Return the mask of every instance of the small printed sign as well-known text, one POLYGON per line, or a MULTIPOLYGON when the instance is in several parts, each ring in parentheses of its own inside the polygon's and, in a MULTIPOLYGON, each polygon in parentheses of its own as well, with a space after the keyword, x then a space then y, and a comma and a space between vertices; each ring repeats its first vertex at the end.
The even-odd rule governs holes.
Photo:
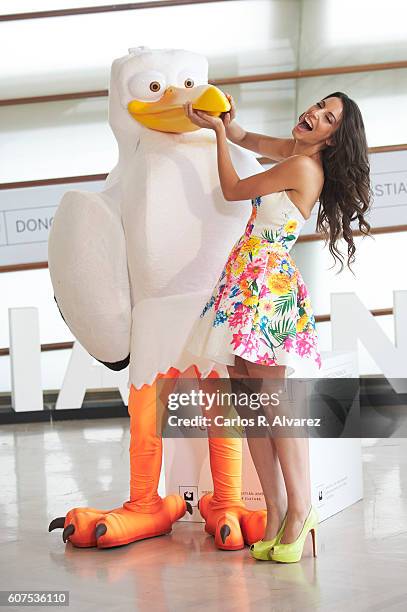
POLYGON ((195 486, 179 486, 179 494, 185 501, 190 503, 192 507, 197 506, 198 500, 198 487, 194 485, 195 486))
POLYGON ((97 192, 103 189, 104 181, 84 181, 79 183, 69 183, 14 189, 0 190, 0 266, 47 261, 48 257, 48 238, 55 212, 65 192, 72 190, 78 190, 97 192))
POLYGON ((53 216, 57 207, 44 207, 24 209, 8 211, 3 211, 5 228, 7 237, 5 245, 28 244, 35 242, 47 242, 49 231, 51 227, 53 216))

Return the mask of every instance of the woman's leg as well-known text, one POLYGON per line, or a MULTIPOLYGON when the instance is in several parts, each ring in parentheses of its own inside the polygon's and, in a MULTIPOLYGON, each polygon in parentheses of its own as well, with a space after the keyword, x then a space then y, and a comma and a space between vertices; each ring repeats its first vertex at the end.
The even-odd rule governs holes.
MULTIPOLYGON (((311 495, 309 461, 309 443, 308 438, 274 437, 273 440, 284 479, 287 496, 287 519, 281 543, 291 543, 298 537, 311 506, 311 495)), ((275 377, 274 372, 269 372, 280 366, 264 366, 245 361, 250 378, 260 378, 265 379, 275 377)), ((273 468, 271 462, 267 469, 273 468)))
MULTIPOLYGON (((287 499, 282 471, 278 458, 274 440, 268 435, 261 437, 252 437, 248 435, 247 438, 250 451, 263 491, 265 499, 267 511, 267 524, 263 540, 269 540, 275 537, 279 529, 285 514, 287 505, 287 499)), ((241 379, 250 377, 246 365, 248 362, 236 355, 235 366, 228 366, 229 375, 231 379, 241 379)), ((274 376, 280 378, 284 377, 284 367, 274 367, 273 372, 274 376)), ((242 411, 241 416, 247 416, 247 414, 242 411)), ((239 406, 236 406, 236 410, 239 414, 239 406)), ((246 432, 250 435, 250 430, 246 432)))

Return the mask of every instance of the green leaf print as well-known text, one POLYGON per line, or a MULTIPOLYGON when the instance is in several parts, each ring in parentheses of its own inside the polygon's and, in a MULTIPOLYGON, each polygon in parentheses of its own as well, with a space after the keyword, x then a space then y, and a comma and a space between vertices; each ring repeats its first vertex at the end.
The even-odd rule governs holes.
POLYGON ((265 339, 263 339, 264 344, 265 344, 271 349, 273 353, 273 358, 274 356, 274 346, 265 328, 263 327, 259 329, 262 335, 263 335, 265 339))
POLYGON ((286 236, 285 236, 284 240, 286 241, 290 241, 295 239, 296 237, 297 236, 291 234, 286 236))
POLYGON ((283 343, 287 336, 296 337, 296 326, 290 317, 288 317, 277 322, 277 324, 272 328, 270 326, 268 330, 278 343, 281 344, 283 343))
POLYGON ((276 313, 282 315, 294 308, 295 303, 296 299, 296 294, 293 290, 288 293, 279 297, 274 300, 275 308, 276 313))
POLYGON ((272 243, 275 242, 274 236, 273 234, 273 230, 264 229, 261 235, 265 240, 272 243))

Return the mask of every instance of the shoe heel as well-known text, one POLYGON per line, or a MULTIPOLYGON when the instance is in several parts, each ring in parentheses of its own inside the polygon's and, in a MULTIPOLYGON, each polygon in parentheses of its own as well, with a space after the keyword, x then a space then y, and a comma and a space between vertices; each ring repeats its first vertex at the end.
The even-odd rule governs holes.
POLYGON ((317 536, 316 529, 314 528, 309 531, 311 531, 313 548, 313 556, 316 557, 317 557, 317 536))

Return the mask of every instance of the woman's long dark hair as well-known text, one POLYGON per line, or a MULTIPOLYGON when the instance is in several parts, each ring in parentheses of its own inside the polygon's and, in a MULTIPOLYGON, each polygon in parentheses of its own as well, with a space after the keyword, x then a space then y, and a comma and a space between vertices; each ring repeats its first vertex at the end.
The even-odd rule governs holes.
POLYGON ((325 179, 324 186, 319 199, 320 204, 317 219, 316 230, 323 234, 326 246, 329 238, 329 250, 335 260, 340 261, 341 267, 338 273, 343 270, 343 256, 337 245, 338 240, 342 238, 347 242, 347 265, 352 272, 350 265, 356 260, 354 254, 356 249, 352 235, 351 222, 357 219, 361 234, 369 235, 371 227, 364 217, 370 206, 372 194, 370 183, 370 166, 368 156, 368 149, 364 125, 361 113, 357 104, 343 92, 336 92, 322 98, 336 97, 341 99, 343 104, 342 120, 338 128, 331 137, 333 144, 323 149, 321 154, 325 179))

